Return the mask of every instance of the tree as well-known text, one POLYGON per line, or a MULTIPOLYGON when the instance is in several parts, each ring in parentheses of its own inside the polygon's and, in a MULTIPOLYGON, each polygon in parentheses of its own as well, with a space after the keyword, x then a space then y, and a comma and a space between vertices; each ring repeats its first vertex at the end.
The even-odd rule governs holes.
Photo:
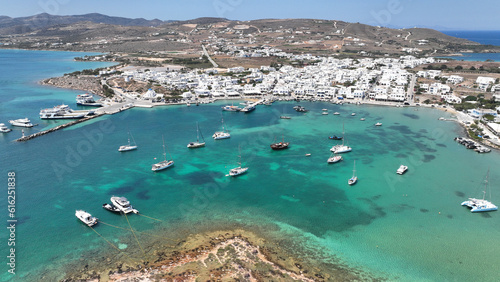
POLYGON ((425 99, 427 100, 423 101, 424 104, 429 104, 431 101, 429 99, 425 99))
POLYGON ((473 71, 477 69, 473 66, 472 67, 471 65, 470 70, 474 70, 473 71))
POLYGON ((444 70, 448 68, 446 64, 442 64, 440 68, 442 70, 444 70))
POLYGON ((464 68, 460 65, 459 65, 455 67, 455 70, 461 70, 464 68))
POLYGON ((495 118, 496 117, 490 114, 485 114, 484 116, 483 114, 483 119, 484 119, 491 122, 491 120, 492 122, 495 118))

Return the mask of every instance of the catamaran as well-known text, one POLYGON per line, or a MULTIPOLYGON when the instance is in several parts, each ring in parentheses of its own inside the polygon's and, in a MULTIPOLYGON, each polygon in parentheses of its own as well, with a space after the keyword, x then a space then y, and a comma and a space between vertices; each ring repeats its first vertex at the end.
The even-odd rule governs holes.
POLYGON ((355 162, 354 160, 353 175, 348 181, 348 184, 351 185, 353 185, 357 183, 358 179, 357 174, 356 176, 355 162))
POLYGON ((231 135, 230 134, 224 127, 224 123, 222 118, 221 124, 222 122, 222 131, 215 132, 212 137, 215 139, 213 140, 225 139, 230 138, 231 135))
POLYGON ((471 208, 471 212, 479 212, 494 211, 498 210, 498 207, 489 201, 485 200, 486 192, 489 191, 490 193, 490 199, 491 197, 491 192, 488 188, 488 184, 489 170, 488 170, 485 181, 485 186, 483 192, 483 198, 481 199, 471 198, 467 201, 462 202, 461 205, 464 206, 471 208))
POLYGON ((172 160, 167 160, 166 157, 165 145, 163 136, 162 134, 163 146, 163 152, 164 160, 158 163, 152 165, 152 171, 158 171, 163 170, 170 167, 174 164, 174 161, 172 160))
POLYGON ((240 151, 239 160, 238 164, 239 166, 230 170, 228 175, 231 176, 237 176, 245 173, 249 168, 247 167, 241 167, 241 149, 240 151))
POLYGON ((128 143, 127 145, 123 145, 119 147, 118 151, 122 152, 134 150, 138 148, 138 147, 135 142, 132 135, 131 134, 129 130, 128 135, 128 143), (133 144, 132 146, 130 139, 132 138, 133 144))
POLYGON ((196 148, 203 147, 205 146, 205 142, 200 130, 199 131, 198 121, 197 124, 197 141, 195 142, 190 142, 187 146, 187 148, 196 148), (204 142, 200 142, 199 138, 200 136, 200 134, 203 141, 204 142))

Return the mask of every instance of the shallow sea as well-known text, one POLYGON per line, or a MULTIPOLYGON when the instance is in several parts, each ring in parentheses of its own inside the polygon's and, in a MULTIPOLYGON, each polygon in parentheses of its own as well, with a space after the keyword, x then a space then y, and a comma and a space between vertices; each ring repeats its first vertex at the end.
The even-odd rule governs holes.
MULTIPOLYGON (((58 272, 60 266, 98 248, 109 248, 104 241, 75 218, 74 209, 84 209, 108 223, 126 227, 127 220, 100 208, 113 195, 126 196, 143 215, 163 220, 160 224, 141 216, 128 216, 131 225, 141 232, 163 227, 183 225, 188 227, 201 221, 215 226, 244 221, 255 225, 272 223, 280 227, 278 233, 307 249, 322 250, 321 259, 335 258, 348 265, 391 280, 435 281, 466 280, 493 281, 498 278, 500 222, 499 212, 473 214, 459 204, 470 196, 481 197, 483 179, 489 168, 493 202, 500 203, 500 156, 499 152, 481 155, 466 149, 452 140, 463 132, 455 122, 438 121, 439 116, 450 117, 448 113, 433 109, 346 105, 300 102, 310 111, 304 114, 293 111, 293 102, 277 102, 270 106, 260 106, 250 114, 221 112, 222 102, 197 107, 175 106, 128 110, 119 114, 103 117, 22 143, 12 141, 21 135, 19 128, 0 137, 0 183, 7 184, 7 171, 16 171, 18 224, 16 231, 17 280, 33 281, 41 271, 58 272), (329 148, 340 141, 329 140, 327 136, 341 134, 344 126, 346 140, 353 149, 340 163, 328 165, 329 148), (162 155, 162 136, 175 163, 174 167, 154 174, 150 168, 162 155), (237 178, 225 177, 229 169, 237 165, 240 150, 243 165, 250 168, 248 173, 237 178), (204 148, 187 150, 186 144, 196 139, 197 121, 208 145, 204 148), (221 127, 221 116, 232 134, 231 139, 215 141, 210 136, 221 127), (116 148, 126 143, 129 130, 140 149, 120 154, 116 148), (272 151, 268 144, 283 137, 292 144, 287 151, 272 151), (346 184, 353 172, 354 160, 359 181, 354 187, 346 184), (409 166, 408 172, 400 177, 395 172, 401 163, 409 166), (278 119, 281 114, 291 115, 291 120, 278 119), (321 115, 322 108, 328 108, 330 115, 321 115), (383 122, 381 127, 373 126, 377 122, 383 122)), ((76 70, 100 66, 72 61, 73 53, 51 52, 1 51, 0 122, 26 116, 40 124, 34 131, 46 126, 36 117, 40 108, 64 102, 71 106, 78 92, 38 86, 36 80, 76 70)), ((125 250, 138 247, 125 240, 123 232, 102 224, 95 227, 102 236, 125 250)), ((6 230, 0 233, 1 254, 8 255, 6 230)), ((7 221, 6 189, 0 208, 0 219, 7 221)), ((4 262, 0 280, 12 279, 4 262)))

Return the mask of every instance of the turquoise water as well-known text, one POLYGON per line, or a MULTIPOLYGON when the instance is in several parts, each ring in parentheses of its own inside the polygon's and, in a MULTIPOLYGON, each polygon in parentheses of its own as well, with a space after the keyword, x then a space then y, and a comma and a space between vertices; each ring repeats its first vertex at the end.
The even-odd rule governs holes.
MULTIPOLYGON (((59 271, 57 267, 97 248, 108 248, 101 238, 74 217, 74 209, 85 209, 109 224, 127 227, 126 219, 102 210, 101 205, 113 195, 126 196, 142 214, 163 220, 159 224, 140 216, 129 216, 130 224, 141 231, 181 224, 187 226, 201 222, 219 224, 244 221, 256 225, 273 223, 279 227, 277 233, 316 253, 321 260, 337 259, 348 265, 391 280, 435 281, 468 280, 492 281, 498 278, 496 267, 499 263, 500 213, 473 214, 459 204, 469 196, 480 197, 481 183, 489 167, 494 202, 500 203, 500 172, 494 168, 500 166, 500 153, 479 155, 454 142, 453 138, 463 131, 456 123, 437 121, 440 116, 449 117, 448 113, 432 109, 424 109, 347 105, 301 102, 310 112, 303 114, 291 110, 295 103, 279 102, 270 107, 260 106, 250 114, 220 112, 220 103, 198 106, 177 106, 130 110, 46 135, 24 143, 12 142, 15 131, 1 137, 1 183, 7 183, 7 170, 17 173, 17 212, 18 220, 17 279, 31 281, 41 272, 50 273, 59 271), (329 140, 328 136, 341 133, 344 125, 346 141, 354 150, 344 155, 343 162, 328 165, 329 148, 338 141, 329 140), (162 135, 176 165, 160 173, 152 173, 151 166, 162 153, 162 135), (240 147, 243 165, 250 167, 248 173, 237 178, 225 177, 229 169, 237 165, 239 152, 240 147), (205 148, 187 150, 186 144, 196 139, 196 121, 208 143, 205 148), (232 135, 230 139, 214 141, 210 136, 220 128, 221 114, 232 135), (116 148, 126 143, 128 130, 132 133, 139 147, 135 152, 119 153, 116 148), (271 151, 269 144, 282 135, 292 146, 286 151, 271 151), (359 182, 353 186, 347 185, 355 161, 359 182), (409 171, 401 177, 395 173, 400 164, 409 165, 409 171), (321 115, 322 108, 340 112, 341 116, 321 115), (278 119, 283 113, 293 117, 289 120, 278 119), (373 126, 380 120, 382 127, 373 126)), ((33 81, 44 76, 35 71, 30 76, 27 70, 17 84, 29 95, 45 90, 50 94, 54 89, 37 86, 33 81)), ((134 248, 134 243, 117 230, 101 224, 95 229, 114 244, 134 248)), ((73 69, 86 68, 75 62, 57 62, 50 60, 35 66, 47 70, 53 64, 66 64, 73 69)), ((0 117, 17 116, 10 108, 3 108, 0 117)), ((4 263, 3 281, 11 278, 4 263)), ((8 232, 0 232, 0 241, 7 241, 8 232)), ((1 254, 7 254, 6 244, 2 243, 1 254)), ((1 201, 0 210, 6 210, 6 201, 1 201)))
POLYGON ((462 56, 444 56, 440 58, 449 58, 460 61, 462 60, 467 61, 478 61, 483 62, 487 60, 492 60, 496 62, 500 62, 500 53, 462 53, 462 56))

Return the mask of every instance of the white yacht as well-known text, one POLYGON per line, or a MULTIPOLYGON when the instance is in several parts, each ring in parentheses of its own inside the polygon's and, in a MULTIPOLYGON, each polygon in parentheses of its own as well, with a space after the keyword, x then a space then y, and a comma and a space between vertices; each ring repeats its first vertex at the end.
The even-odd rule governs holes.
POLYGON ((7 127, 4 123, 0 123, 0 132, 2 133, 6 133, 11 131, 11 129, 7 127))
POLYGON ((223 118, 222 120, 222 131, 215 132, 212 137, 215 139, 213 140, 217 140, 230 138, 231 135, 230 134, 224 127, 223 118))
POLYGON ((239 160, 238 164, 239 166, 230 170, 228 175, 231 176, 237 176, 245 173, 249 168, 247 167, 241 167, 241 152, 240 150, 239 160))
POLYGON ((199 131, 198 121, 197 124, 197 138, 196 142, 192 142, 188 143, 187 148, 196 148, 203 147, 205 146, 205 142, 200 130, 199 131), (199 138, 201 134, 202 141, 201 143, 199 139, 199 138))
POLYGON ((130 203, 125 197, 120 197, 114 196, 110 199, 113 206, 114 206, 121 211, 126 214, 132 212, 137 214, 139 211, 133 208, 130 203))
POLYGON ((351 185, 353 185, 357 183, 358 179, 358 178, 356 174, 355 166, 355 162, 354 160, 353 175, 348 181, 348 184, 351 185))
POLYGON ((93 226, 98 223, 98 219, 95 217, 94 217, 89 213, 83 210, 76 210, 75 215, 75 216, 88 226, 90 227, 93 226))
POLYGON ((356 114, 357 113, 352 113, 351 116, 355 116, 356 114))
MULTIPOLYGON (((488 183, 489 169, 485 180, 485 186, 483 192, 483 197, 482 199, 470 198, 468 200, 461 203, 462 206, 466 206, 470 208, 471 208, 471 212, 481 212, 494 211, 498 210, 498 207, 489 201, 485 199, 486 193, 488 190, 488 183)), ((491 194, 490 197, 491 199, 491 194)))
POLYGON ((130 132, 128 132, 129 137, 128 138, 128 143, 127 145, 123 145, 119 147, 118 151, 121 152, 129 151, 137 149, 139 147, 136 144, 134 139, 130 132), (130 139, 132 138, 133 143, 131 143, 130 139))
POLYGON ((328 113, 329 112, 326 111, 322 112, 322 115, 328 115, 328 113))
POLYGON ((329 150, 335 154, 345 153, 348 152, 352 151, 352 148, 349 146, 344 144, 345 139, 344 136, 344 130, 343 128, 342 144, 338 144, 333 146, 333 147, 329 150))
POLYGON ((364 121, 365 121, 365 118, 362 118, 359 120, 364 121))
POLYGON ((408 169, 408 166, 402 165, 397 169, 396 173, 401 175, 405 173, 408 169))
POLYGON ((380 122, 378 122, 374 125, 377 126, 382 126, 382 123, 380 122))
POLYGON ((334 115, 340 115, 340 113, 338 112, 334 112, 334 115))
POLYGON ((28 118, 25 118, 23 119, 9 120, 9 123, 14 126, 22 127, 26 127, 29 128, 34 126, 28 118))
POLYGON ((95 101, 93 96, 90 94, 87 93, 83 94, 77 95, 76 99, 76 103, 77 105, 88 106, 94 106, 98 107, 102 106, 102 104, 95 101))
POLYGON ((95 111, 89 111, 73 110, 67 105, 61 104, 63 105, 56 106, 52 108, 42 109, 40 112, 40 118, 43 119, 79 119, 84 117, 88 115, 92 115, 95 111))
POLYGON ((342 156, 334 154, 333 154, 329 157, 331 158, 328 158, 327 162, 330 163, 335 163, 343 160, 342 156))
POLYGON ((163 145, 163 152, 164 160, 158 163, 152 165, 152 171, 160 171, 170 167, 174 164, 174 161, 172 159, 168 160, 166 159, 166 155, 164 139, 162 135, 163 145))

